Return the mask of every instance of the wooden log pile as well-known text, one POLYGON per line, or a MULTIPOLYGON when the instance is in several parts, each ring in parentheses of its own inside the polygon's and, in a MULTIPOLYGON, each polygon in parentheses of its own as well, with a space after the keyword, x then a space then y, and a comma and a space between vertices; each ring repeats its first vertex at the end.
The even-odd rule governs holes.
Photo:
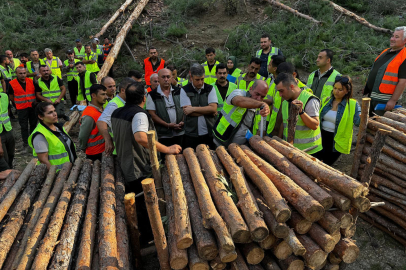
POLYGON ((362 149, 361 164, 358 171, 358 178, 367 185, 369 184, 369 193, 366 197, 372 202, 384 202, 385 205, 373 209, 360 215, 361 218, 387 233, 399 242, 406 247, 406 175, 404 174, 406 167, 406 109, 400 108, 390 112, 385 112, 384 116, 374 116, 368 120, 367 131, 365 140, 365 144, 362 149), (385 137, 379 134, 386 133, 385 137))
POLYGON ((286 143, 275 139, 253 136, 249 142, 251 147, 232 144, 227 148, 219 147, 214 151, 210 151, 206 145, 199 145, 194 152, 192 148, 184 149, 183 154, 166 156, 165 167, 162 171, 162 179, 166 203, 166 214, 169 221, 167 235, 163 234, 161 218, 159 214, 158 201, 152 179, 143 180, 144 193, 146 197, 150 222, 154 233, 155 242, 161 269, 305 269, 305 267, 312 269, 338 269, 338 263, 353 263, 359 255, 359 249, 352 239, 356 228, 353 217, 349 212, 351 205, 364 214, 369 209, 370 201, 366 196, 367 188, 356 180, 328 166, 286 143))

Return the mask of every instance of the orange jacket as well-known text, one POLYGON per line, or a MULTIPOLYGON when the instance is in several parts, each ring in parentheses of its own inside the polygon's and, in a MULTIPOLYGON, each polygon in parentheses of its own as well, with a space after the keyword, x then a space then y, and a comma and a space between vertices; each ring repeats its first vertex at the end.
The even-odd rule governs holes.
MULTIPOLYGON (((381 93, 388 94, 393 94, 397 85, 399 81, 398 75, 398 71, 401 64, 405 61, 406 57, 406 48, 403 48, 387 66, 385 70, 385 72, 381 82, 379 86, 379 90, 381 93)), ((375 60, 375 61, 384 53, 390 49, 388 48, 383 51, 375 60)))
MULTIPOLYGON (((86 154, 89 155, 95 155, 104 152, 105 148, 105 142, 102 135, 99 132, 97 125, 95 125, 95 127, 91 132, 87 142, 86 154)), ((102 113, 95 108, 95 107, 91 106, 87 106, 83 112, 82 117, 86 115, 92 117, 95 123, 96 123, 101 114, 102 113)))
POLYGON ((149 57, 145 59, 144 60, 144 68, 146 85, 150 86, 150 76, 155 73, 158 73, 158 71, 164 68, 165 60, 161 58, 161 61, 159 67, 155 70, 153 70, 152 64, 149 57))
POLYGON ((36 99, 35 94, 35 89, 34 84, 32 79, 28 78, 25 79, 26 83, 26 90, 23 89, 17 79, 12 80, 10 81, 10 85, 13 89, 14 93, 14 101, 16 105, 16 110, 20 110, 32 107, 32 101, 33 103, 36 99))

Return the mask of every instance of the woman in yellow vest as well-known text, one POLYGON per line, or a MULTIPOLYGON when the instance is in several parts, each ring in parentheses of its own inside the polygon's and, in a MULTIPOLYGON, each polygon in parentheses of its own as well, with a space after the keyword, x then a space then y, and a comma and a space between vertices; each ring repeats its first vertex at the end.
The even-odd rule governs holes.
POLYGON ((41 102, 36 107, 36 112, 39 122, 37 126, 28 139, 28 143, 33 150, 33 156, 38 157, 39 163, 47 164, 46 165, 49 170, 51 165, 56 165, 58 170, 60 170, 65 162, 69 162, 73 163, 76 158, 75 146, 72 140, 64 129, 62 124, 59 124, 57 114, 55 108, 51 102, 41 102))
POLYGON ((349 154, 351 149, 353 132, 353 125, 359 126, 361 109, 358 103, 355 99, 352 99, 353 87, 351 79, 347 76, 337 76, 332 91, 331 96, 326 98, 322 101, 322 105, 320 113, 321 131, 323 149, 320 154, 320 158, 325 164, 332 165, 337 161, 341 154, 349 154))

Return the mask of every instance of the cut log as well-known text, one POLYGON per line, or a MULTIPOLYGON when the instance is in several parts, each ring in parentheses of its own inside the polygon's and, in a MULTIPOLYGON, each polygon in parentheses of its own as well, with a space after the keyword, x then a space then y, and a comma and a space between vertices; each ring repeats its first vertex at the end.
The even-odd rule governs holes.
POLYGON ((396 184, 402 187, 402 188, 406 188, 406 181, 394 175, 384 171, 377 167, 376 166, 374 173, 375 174, 382 176, 396 184))
MULTIPOLYGON (((364 170, 364 173, 360 179, 361 182, 366 184, 368 187, 370 184, 371 178, 377 162, 378 162, 379 156, 385 143, 386 136, 387 137, 391 132, 386 130, 380 129, 378 129, 375 136, 374 141, 370 149, 369 153, 369 157, 371 161, 371 162, 367 164, 364 170)), ((361 211, 358 207, 357 209, 361 211)), ((365 145, 364 148, 366 147, 365 145)))
MULTIPOLYGON (((189 263, 189 269, 192 270, 209 270, 209 265, 207 261, 202 259, 199 257, 197 249, 195 245, 193 244, 188 248, 187 252, 189 263)), ((219 268, 214 268, 217 269, 221 269, 219 268)))
POLYGON ((215 270, 221 270, 225 268, 226 268, 227 264, 222 262, 219 256, 218 256, 210 262, 210 267, 215 270))
POLYGON ((341 223, 340 222, 332 213, 328 212, 326 212, 324 216, 318 221, 318 224, 329 233, 331 234, 337 231, 341 227, 341 223))
POLYGON ((341 231, 339 230, 338 229, 335 233, 331 234, 329 234, 333 237, 335 244, 335 245, 341 240, 342 234, 341 236, 341 231))
POLYGON ((373 131, 377 131, 378 129, 382 129, 387 130, 392 132, 388 135, 391 137, 401 143, 405 145, 406 143, 406 134, 390 126, 376 121, 372 119, 369 119, 368 122, 368 128, 373 131))
POLYGON ((251 237, 253 241, 259 242, 263 240, 269 233, 269 232, 264 220, 261 215, 256 202, 252 195, 244 177, 240 169, 236 164, 223 146, 219 146, 216 150, 217 155, 226 169, 229 175, 237 194, 238 198, 238 202, 237 204, 241 210, 247 222, 248 227, 251 233, 251 237))
POLYGON ((158 258, 161 270, 170 270, 168 246, 162 222, 158 204, 158 199, 154 182, 154 179, 148 178, 141 182, 144 193, 148 214, 154 238, 155 245, 157 249, 158 258))
POLYGON ((309 267, 317 268, 321 266, 325 261, 327 257, 327 253, 326 253, 309 237, 305 235, 297 235, 297 236, 299 240, 306 249, 306 252, 303 257, 309 267))
POLYGON ((34 169, 37 161, 37 159, 32 159, 27 165, 21 174, 18 179, 9 191, 0 204, 0 222, 1 222, 16 198, 27 181, 30 177, 31 173, 34 169))
MULTIPOLYGON (((64 186, 63 190, 49 224, 46 228, 46 233, 43 238, 40 245, 35 257, 32 267, 34 269, 46 269, 53 254, 54 247, 57 245, 57 240, 61 230, 63 223, 74 188, 83 162, 80 158, 75 161, 75 166, 71 173, 71 174, 64 186)), ((41 221, 41 218, 37 223, 41 221)))
POLYGON ((283 260, 289 257, 293 252, 292 248, 290 246, 287 241, 283 240, 281 241, 279 241, 272 249, 272 253, 277 259, 282 260, 283 260))
POLYGON ((389 126, 395 129, 404 133, 406 133, 406 124, 396 121, 386 117, 380 116, 376 116, 372 117, 372 119, 378 122, 389 126))
POLYGON ((92 265, 92 256, 94 252, 95 246, 95 240, 97 221, 99 198, 100 174, 100 161, 96 160, 93 165, 91 179, 90 191, 87 203, 86 210, 85 219, 82 230, 81 235, 81 242, 80 242, 76 268, 78 270, 86 270, 91 269, 92 265))
POLYGON ((32 232, 29 236, 26 246, 16 269, 23 270, 30 268, 38 247, 48 227, 49 222, 56 206, 59 198, 61 194, 63 188, 67 189, 71 185, 75 183, 80 171, 82 164, 82 160, 78 158, 75 162, 75 165, 71 171, 72 165, 71 163, 65 163, 62 168, 57 177, 51 192, 48 197, 39 217, 32 232), (67 183, 65 186, 65 182, 68 177, 67 183))
POLYGON ((396 225, 379 215, 375 212, 373 211, 369 211, 365 213, 369 218, 380 224, 406 240, 406 229, 401 228, 400 226, 396 225))
POLYGON ((77 245, 80 225, 83 219, 87 197, 88 190, 91 178, 92 166, 92 160, 86 160, 83 165, 81 172, 76 185, 74 195, 62 229, 58 244, 53 255, 53 258, 48 269, 70 269, 73 257, 72 256, 75 251, 75 245, 77 245))
POLYGON ((287 142, 293 145, 294 141, 295 134, 298 117, 300 110, 302 109, 300 105, 292 103, 289 103, 288 125, 288 131, 287 138, 287 142))
POLYGON ((212 150, 210 150, 210 154, 215 165, 217 171, 221 174, 225 176, 226 175, 226 171, 221 162, 219 158, 216 153, 216 151, 212 150))
POLYGON ((25 247, 33 229, 36 224, 41 213, 44 205, 46 201, 56 176, 56 166, 52 165, 48 173, 44 183, 41 189, 41 192, 38 198, 34 204, 32 208, 32 212, 31 217, 25 229, 23 237, 20 241, 20 245, 16 255, 13 262, 12 269, 17 269, 19 263, 24 252, 25 247))
POLYGON ((21 174, 21 172, 16 170, 12 170, 8 176, 6 178, 4 182, 1 186, 0 193, 0 202, 2 201, 4 197, 7 193, 13 186, 21 174))
POLYGON ((260 264, 254 265, 247 264, 247 265, 249 269, 250 270, 264 270, 264 269, 260 264))
POLYGON ((308 234, 326 253, 330 253, 334 248, 336 244, 334 238, 329 234, 320 226, 318 224, 314 223, 308 233, 308 234))
POLYGON ((289 233, 287 237, 284 239, 288 244, 291 248, 295 256, 302 256, 306 253, 306 249, 304 247, 297 238, 293 230, 294 229, 289 229, 289 233))
POLYGON ((346 263, 349 264, 355 262, 355 261, 358 257, 359 253, 359 249, 355 243, 349 239, 348 238, 344 238, 339 241, 339 242, 335 247, 333 252, 346 263))
POLYGON ((185 159, 183 155, 177 155, 176 160, 179 167, 180 172, 184 190, 186 195, 189 212, 190 219, 192 228, 194 241, 200 257, 205 260, 212 260, 218 256, 218 250, 215 238, 211 232, 203 226, 204 219, 200 210, 198 200, 195 193, 187 164, 185 159))
MULTIPOLYGON (((173 204, 172 209, 174 228, 173 234, 176 238, 176 244, 178 249, 186 249, 193 244, 192 232, 187 202, 178 165, 176 159, 174 155, 166 155, 166 165, 170 182, 166 187, 171 188, 171 197, 173 204)), ((167 196, 165 193, 165 199, 167 196)), ((167 207, 168 210, 168 204, 167 207)))
MULTIPOLYGON (((265 254, 264 258, 261 263, 265 270, 281 270, 281 269, 276 261, 276 259, 267 254, 265 254)), ((292 268, 291 270, 293 270, 292 268)))
MULTIPOLYGON (((340 264, 342 261, 342 259, 333 253, 329 253, 328 257, 328 261, 332 264, 340 264)), ((360 214, 361 218, 363 215, 364 214, 360 214)))
POLYGON ((118 263, 119 269, 131 269, 130 264, 130 254, 129 237, 127 228, 125 207, 124 205, 125 189, 124 180, 120 166, 116 159, 115 166, 115 186, 116 208, 116 227, 117 243, 118 263))
MULTIPOLYGON (((183 153, 188 165, 191 177, 198 200, 203 219, 203 225, 208 229, 212 228, 215 232, 218 240, 219 250, 223 250, 222 255, 226 256, 228 253, 233 254, 235 251, 235 247, 230 234, 227 227, 225 223, 219 214, 214 204, 208 187, 202 173, 200 165, 194 152, 192 148, 188 148, 183 151, 183 153)), ((187 197, 190 194, 189 189, 186 189, 187 197)), ((225 262, 225 258, 221 257, 222 262, 225 262)), ((186 181, 184 177, 182 179, 185 185, 186 181)), ((196 229, 193 227, 194 231, 196 229)))
MULTIPOLYGON (((284 198, 289 201, 289 202, 301 215, 307 219, 312 222, 316 221, 321 218, 325 211, 323 206, 287 176, 281 173, 265 161, 251 151, 248 147, 243 145, 241 149, 251 160, 273 183, 277 188, 284 198)), ((239 148, 239 146, 235 144, 231 144, 228 149, 239 148)), ((234 152, 238 152, 235 149, 234 152)))
MULTIPOLYGON (((166 208, 166 212, 168 219, 168 227, 167 231, 168 239, 169 259, 170 265, 172 269, 182 269, 188 265, 188 251, 185 249, 180 249, 177 245, 176 229, 174 207, 174 201, 172 196, 173 184, 171 189, 171 182, 168 170, 164 169, 162 172, 162 182, 165 194, 166 208)), ((189 249, 189 253, 193 253, 195 252, 189 249)), ((166 157, 168 166, 168 158, 169 154, 166 157)), ((191 246, 196 249, 194 245, 191 246)), ((171 157, 175 158, 172 154, 171 157)), ((180 175, 176 176, 180 178, 180 175)), ((183 192, 183 186, 182 189, 183 192)))
POLYGON ((70 121, 65 122, 63 128, 64 126, 65 131, 69 134, 72 128, 78 121, 80 117, 80 115, 79 111, 75 111, 70 115, 69 120, 70 121))
POLYGON ((337 264, 332 264, 328 263, 324 266, 323 270, 339 270, 340 266, 337 264))
POLYGON ((103 152, 102 161, 101 181, 100 198, 99 225, 99 263, 100 269, 118 269, 117 247, 115 214, 116 202, 115 193, 114 162, 112 156, 106 156, 103 152))
POLYGON ((141 255, 140 251, 141 251, 139 238, 140 234, 138 228, 138 224, 136 206, 135 193, 127 193, 124 198, 124 202, 126 214, 126 220, 130 237, 132 252, 134 256, 134 265, 137 270, 141 264, 141 255))
POLYGON ((287 222, 290 227, 294 229, 296 233, 301 234, 305 234, 310 230, 312 223, 304 218, 298 213, 296 212, 292 212, 291 219, 287 222))
POLYGON ((271 232, 265 239, 258 243, 261 248, 265 250, 271 249, 276 243, 277 241, 277 239, 271 232))
POLYGON ((244 244, 240 246, 240 250, 246 260, 247 263, 252 265, 259 264, 262 260, 264 257, 264 250, 258 246, 259 245, 253 242, 252 242, 250 243, 244 244))
POLYGON ((259 155, 265 159, 282 173, 291 178, 293 181, 307 192, 316 200, 327 210, 333 205, 333 200, 332 196, 325 191, 311 179, 292 163, 284 156, 273 148, 258 136, 253 136, 249 141, 251 146, 259 155))
MULTIPOLYGON (((98 270, 100 269, 99 264, 99 245, 98 240, 96 240, 95 243, 94 249, 92 257, 91 270, 98 270)), ((99 238, 98 230, 99 226, 99 225, 97 224, 95 239, 100 239, 99 238)), ((154 245, 153 247, 155 247, 154 245)))
POLYGON ((386 204, 380 207, 380 208, 384 209, 389 212, 399 217, 404 220, 406 220, 406 211, 401 208, 400 207, 389 202, 377 196, 371 194, 367 197, 372 201, 370 202, 383 202, 386 204))
MULTIPOLYGON (((388 165, 381 163, 382 161, 380 158, 380 163, 379 161, 376 165, 376 169, 380 169, 379 170, 388 174, 391 176, 395 176, 397 178, 402 179, 402 181, 400 181, 399 185, 404 185, 404 183, 402 182, 406 181, 406 176, 404 173, 394 169, 390 166, 386 166, 388 165)), ((364 154, 361 158, 361 160, 364 164, 360 164, 362 165, 365 165, 366 163, 370 162, 364 154)), ((365 167, 366 166, 362 167, 365 168, 365 167)), ((385 154, 380 154, 383 155, 385 154)))
POLYGON ((348 227, 352 224, 353 220, 353 219, 352 215, 347 212, 342 211, 338 210, 334 210, 336 211, 331 211, 332 214, 339 220, 341 224, 340 228, 344 229, 348 227))
POLYGON ((404 200, 395 196, 379 190, 372 187, 370 187, 370 192, 378 196, 390 201, 391 202, 405 206, 406 206, 406 200, 404 200))
POLYGON ((245 222, 232 199, 228 194, 227 190, 223 183, 217 178, 217 172, 209 151, 208 147, 202 144, 196 147, 196 154, 199 160, 203 173, 205 179, 209 187, 215 203, 217 207, 221 212, 222 216, 227 224, 233 239, 235 243, 247 243, 251 241, 251 235, 249 230, 245 222))
POLYGON ((242 150, 241 148, 234 144, 229 145, 229 150, 231 154, 236 160, 238 164, 244 168, 245 173, 249 176, 251 180, 257 187, 261 192, 264 198, 266 203, 272 212, 272 213, 278 222, 284 222, 290 218, 290 210, 285 201, 278 190, 272 182, 251 160, 242 150))
POLYGON ((31 174, 27 182, 26 186, 18 200, 14 211, 10 213, 10 218, 3 230, 0 236, 0 268, 2 267, 9 251, 17 235, 23 224, 26 215, 33 202, 35 196, 37 191, 42 183, 46 175, 47 171, 47 167, 43 164, 37 166, 31 174))
POLYGON ((356 224, 354 223, 353 222, 350 226, 344 229, 340 229, 340 233, 342 234, 343 238, 351 238, 355 235, 356 229, 356 224))
POLYGON ((320 187, 324 190, 333 198, 334 204, 336 207, 343 211, 347 211, 350 209, 351 205, 351 200, 346 197, 342 195, 338 192, 332 189, 325 185, 321 184, 320 183, 320 187))
POLYGON ((369 199, 368 199, 364 197, 359 197, 355 199, 352 199, 351 202, 352 206, 359 210, 361 213, 365 212, 369 210, 371 206, 369 199))
POLYGON ((362 184, 358 182, 354 179, 344 174, 338 174, 324 166, 323 166, 309 158, 299 150, 294 149, 285 147, 274 139, 270 139, 266 142, 274 148, 281 153, 297 166, 301 169, 328 186, 332 188, 346 196, 350 198, 356 198, 360 196, 364 192, 365 188, 362 184))
POLYGON ((372 176, 371 183, 373 187, 377 188, 380 186, 384 186, 391 189, 396 191, 404 195, 406 195, 406 188, 404 188, 391 181, 379 176, 375 174, 373 175, 372 176))
POLYGON ((279 263, 282 269, 283 270, 303 270, 304 268, 304 262, 299 258, 294 255, 290 255, 287 259, 283 260, 280 260, 279 263))
MULTIPOLYGON (((400 161, 404 163, 406 163, 406 155, 402 153, 387 145, 386 140, 387 142, 388 137, 386 137, 385 142, 385 144, 382 149, 382 152, 393 158, 400 161)), ((372 144, 374 142, 374 138, 371 135, 367 134, 367 141, 372 144)))
POLYGON ((241 252, 237 249, 237 257, 232 263, 231 261, 231 265, 230 269, 233 270, 250 270, 245 262, 244 258, 241 252))
MULTIPOLYGON (((403 154, 406 154, 406 146, 391 137, 386 137, 385 142, 385 146, 388 146, 398 151, 403 154)), ((366 140, 372 144, 376 131, 375 131, 368 129, 367 132, 368 132, 366 140)))

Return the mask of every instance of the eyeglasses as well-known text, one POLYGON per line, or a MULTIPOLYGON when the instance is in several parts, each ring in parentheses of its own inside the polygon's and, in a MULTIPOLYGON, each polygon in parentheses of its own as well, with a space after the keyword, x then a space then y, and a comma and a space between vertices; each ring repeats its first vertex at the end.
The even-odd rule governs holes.
POLYGON ((336 76, 335 81, 336 82, 341 82, 343 84, 347 84, 349 83, 349 79, 348 77, 336 76))

